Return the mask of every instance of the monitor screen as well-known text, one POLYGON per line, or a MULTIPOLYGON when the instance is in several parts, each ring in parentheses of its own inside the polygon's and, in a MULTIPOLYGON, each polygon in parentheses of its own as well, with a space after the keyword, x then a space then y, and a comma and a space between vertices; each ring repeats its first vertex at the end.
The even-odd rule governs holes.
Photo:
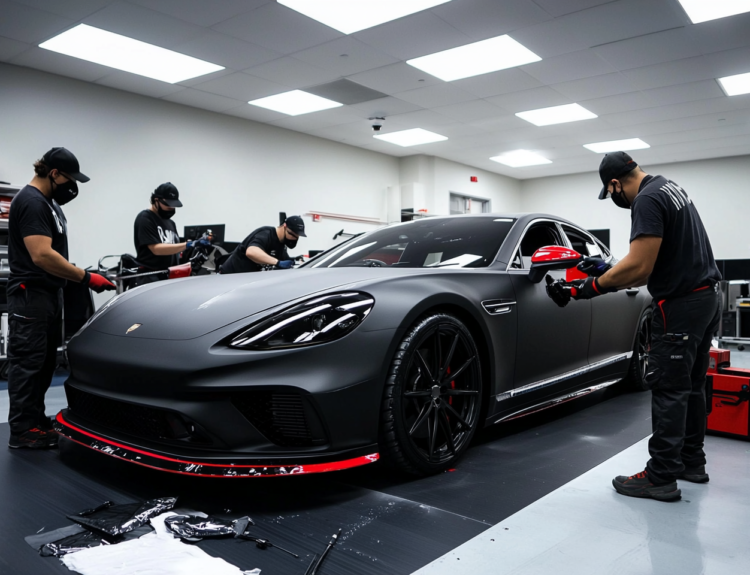
POLYGON ((220 244, 224 242, 225 234, 225 224, 215 224, 213 225, 193 225, 184 227, 184 240, 193 240, 198 239, 206 233, 210 231, 212 236, 212 242, 215 244, 220 244))

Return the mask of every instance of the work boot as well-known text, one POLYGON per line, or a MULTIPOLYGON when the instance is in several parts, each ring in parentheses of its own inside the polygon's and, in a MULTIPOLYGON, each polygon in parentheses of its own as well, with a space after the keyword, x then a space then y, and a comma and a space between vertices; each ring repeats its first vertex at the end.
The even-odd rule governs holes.
POLYGON ((678 479, 683 479, 690 482, 695 483, 705 483, 709 482, 709 476, 705 470, 705 466, 691 468, 685 467, 684 471, 679 475, 678 479))
POLYGON ((630 477, 622 476, 617 476, 613 481, 613 485, 616 491, 620 494, 633 497, 650 498, 661 501, 675 501, 681 499, 681 491, 678 489, 676 481, 660 485, 656 485, 649 480, 647 470, 643 471, 630 477))
POLYGON ((38 428, 34 428, 17 435, 11 434, 9 441, 9 447, 15 449, 19 448, 38 449, 48 449, 57 447, 57 434, 53 432, 52 434, 46 432, 38 428))
POLYGON ((55 447, 58 443, 59 436, 53 425, 53 420, 47 416, 43 416, 39 423, 38 427, 43 431, 48 434, 51 447, 55 447))

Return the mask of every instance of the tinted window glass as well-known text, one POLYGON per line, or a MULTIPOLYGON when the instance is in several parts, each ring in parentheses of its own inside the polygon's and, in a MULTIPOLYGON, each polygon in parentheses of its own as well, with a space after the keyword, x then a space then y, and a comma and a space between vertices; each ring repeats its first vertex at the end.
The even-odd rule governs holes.
POLYGON ((530 227, 525 234, 521 242, 520 249, 523 265, 518 267, 529 268, 531 263, 531 258, 536 251, 543 247, 553 245, 564 245, 561 239, 555 224, 547 222, 541 222, 530 227))
POLYGON ((584 256, 603 256, 602 252, 598 244, 594 240, 593 238, 574 229, 568 226, 563 225, 563 228, 570 242, 573 249, 584 256))
POLYGON ((309 263, 308 267, 391 267, 412 268, 435 267, 486 267, 492 263, 501 245, 516 220, 505 218, 466 218, 429 218, 409 223, 391 226, 361 236, 309 263))

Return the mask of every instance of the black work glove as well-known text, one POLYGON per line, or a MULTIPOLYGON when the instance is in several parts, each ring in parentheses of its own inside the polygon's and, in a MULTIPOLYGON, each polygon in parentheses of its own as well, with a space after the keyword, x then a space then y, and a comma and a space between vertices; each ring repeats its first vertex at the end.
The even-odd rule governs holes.
POLYGON ((277 268, 282 269, 290 269, 292 268, 294 264, 294 260, 288 259, 290 260, 279 260, 276 266, 277 268))
POLYGON ((571 297, 576 300, 589 299, 607 293, 612 293, 618 290, 611 288, 602 288, 598 282, 598 278, 590 277, 584 280, 578 280, 571 282, 571 297))
POLYGON ((545 279, 547 284, 546 289, 548 295, 559 307, 563 308, 570 302, 571 296, 571 288, 569 284, 563 280, 555 280, 548 274, 545 279))
POLYGON ((578 270, 592 277, 600 277, 609 270, 612 266, 599 256, 585 257, 582 262, 577 265, 578 270))

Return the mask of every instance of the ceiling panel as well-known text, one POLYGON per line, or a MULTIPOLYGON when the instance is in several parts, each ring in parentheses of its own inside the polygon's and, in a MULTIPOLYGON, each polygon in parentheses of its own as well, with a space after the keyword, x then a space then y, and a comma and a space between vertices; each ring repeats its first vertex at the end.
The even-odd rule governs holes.
POLYGON ((393 94, 419 88, 444 83, 437 78, 402 62, 382 67, 347 77, 350 80, 384 93, 393 94))
POLYGON ((339 77, 337 72, 321 69, 290 56, 286 56, 245 70, 249 74, 292 88, 302 88, 332 81, 339 77))
POLYGON ((153 97, 158 98, 184 90, 183 86, 168 83, 120 71, 115 70, 106 76, 96 81, 96 83, 102 85, 130 92, 153 97))
POLYGON ((14 0, 14 2, 39 9, 51 13, 59 15, 71 20, 77 21, 89 15, 114 2, 114 0, 14 0))
POLYGON ((282 54, 206 28, 201 35, 186 42, 176 44, 173 49, 184 54, 235 70, 242 70, 280 58, 282 54))
POLYGON ((454 123, 452 119, 431 110, 424 109, 406 113, 394 115, 387 118, 387 120, 382 133, 399 130, 415 128, 423 128, 428 130, 432 130, 438 128, 443 125, 454 123))
POLYGON ((10 63, 17 65, 24 66, 85 81, 93 82, 115 71, 111 68, 69 57, 36 47, 33 47, 10 59, 10 63))
POLYGON ((750 13, 744 13, 733 17, 704 22, 699 25, 687 27, 689 32, 703 54, 707 54, 715 52, 750 46, 750 13))
POLYGON ((37 44, 53 36, 74 24, 74 20, 58 16, 48 12, 6 0, 0 0, 0 36, 19 41, 37 44))
POLYGON ((345 107, 340 107, 319 112, 290 117, 288 116, 282 119, 272 122, 273 125, 297 131, 306 131, 343 124, 355 122, 360 119, 345 107))
POLYGON ((704 56, 712 72, 711 77, 717 78, 725 76, 750 72, 750 48, 741 48, 712 54, 704 56))
POLYGON ((474 40, 450 25, 430 11, 424 11, 419 13, 409 16, 353 34, 355 38, 383 52, 402 60, 423 56, 470 43, 474 40))
POLYGON ((505 110, 485 100, 479 99, 472 101, 432 108, 434 111, 457 121, 469 123, 497 117, 498 116, 508 114, 505 110))
POLYGON ((401 114, 416 111, 422 109, 420 106, 400 99, 395 97, 388 97, 349 106, 362 118, 379 117, 383 117, 387 118, 397 114, 401 114))
POLYGON ((192 88, 186 88, 178 92, 164 97, 165 100, 182 104, 215 112, 222 112, 242 106, 249 106, 244 102, 218 95, 200 91, 192 88))
POLYGON ((616 0, 534 0, 534 2, 552 16, 557 17, 591 8, 597 6, 615 1, 616 0))
POLYGON ((226 111, 225 114, 263 123, 268 123, 288 117, 287 115, 277 112, 255 106, 245 103, 245 104, 236 108, 232 108, 226 111))
POLYGON ((547 86, 543 86, 538 88, 487 98, 488 101, 514 114, 520 112, 572 103, 568 97, 547 86))
POLYGON ((347 36, 295 53, 295 58, 325 69, 335 71, 342 76, 346 76, 398 62, 399 60, 359 41, 347 36))
POLYGON ((701 55, 701 51, 689 32, 687 26, 675 29, 612 43, 593 48, 594 52, 604 59, 617 70, 624 70, 672 61, 701 55))
POLYGON ((605 97, 634 91, 638 88, 631 87, 628 78, 620 72, 599 76, 558 83, 552 86, 556 91, 568 97, 573 101, 605 97))
POLYGON ((445 83, 395 94, 398 98, 418 105, 425 108, 430 108, 475 100, 476 96, 457 87, 449 83, 445 83))
POLYGON ((305 49, 342 37, 341 33, 282 5, 273 2, 264 5, 254 10, 213 26, 215 30, 287 55, 305 49))
POLYGON ((277 84, 264 79, 252 76, 244 73, 239 72, 227 75, 220 78, 197 84, 194 87, 199 90, 212 93, 246 102, 251 100, 289 91, 288 87, 277 84))
POLYGON ((553 57, 521 67, 523 71, 547 85, 612 73, 617 71, 615 67, 591 50, 575 52, 553 57))
POLYGON ((32 47, 32 45, 8 38, 0 37, 0 61, 7 61, 32 47))
POLYGON ((475 95, 482 98, 530 89, 543 86, 544 84, 519 68, 513 68, 464 79, 451 82, 451 84, 475 95))
POLYGON ((514 30, 550 20, 551 16, 530 0, 505 0, 501 2, 497 0, 456 0, 433 8, 432 12, 475 41, 510 33, 514 30))
POLYGON ((655 106, 664 106, 686 102, 712 98, 723 97, 724 93, 716 80, 713 79, 669 86, 647 90, 640 92, 655 106))
POLYGON ((636 91, 628 93, 587 100, 577 102, 587 109, 598 115, 611 114, 658 106, 654 99, 649 98, 641 92, 636 91))
POLYGON ((159 46, 171 49, 175 46, 200 36, 204 32, 201 27, 194 25, 143 7, 123 2, 114 2, 101 10, 84 19, 83 23, 159 46))
POLYGON ((622 72, 626 77, 626 81, 632 89, 645 90, 679 84, 683 84, 713 78, 714 72, 707 56, 699 56, 627 70, 622 72))
POLYGON ((667 106, 663 106, 613 114, 609 114, 603 117, 607 122, 613 125, 623 125, 656 122, 667 120, 685 120, 693 116, 702 116, 717 113, 721 113, 734 110, 737 105, 731 98, 715 98, 707 100, 702 100, 667 106))
POLYGON ((176 18, 201 26, 209 27, 236 16, 250 11, 265 4, 269 3, 274 0, 140 0, 128 0, 131 2, 176 18))

